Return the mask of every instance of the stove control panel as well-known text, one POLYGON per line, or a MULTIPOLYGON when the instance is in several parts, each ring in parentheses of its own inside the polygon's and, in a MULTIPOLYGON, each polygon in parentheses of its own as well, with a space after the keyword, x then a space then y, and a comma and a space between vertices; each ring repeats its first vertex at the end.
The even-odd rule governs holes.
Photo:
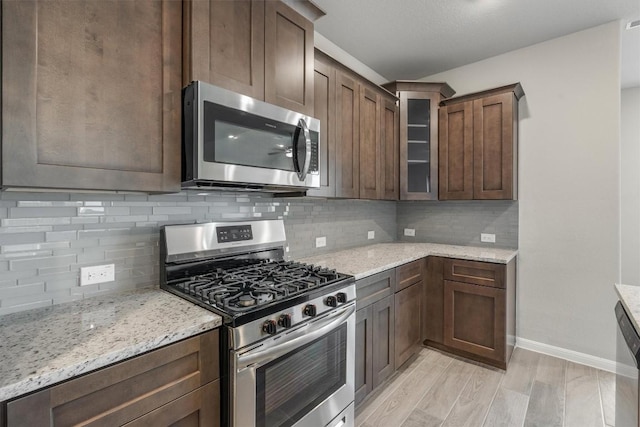
POLYGON ((218 243, 227 243, 241 241, 252 240, 253 238, 252 230, 251 225, 247 224, 228 226, 220 226, 216 228, 217 239, 218 243))
POLYGON ((261 340, 280 339, 281 334, 285 334, 326 315, 331 312, 349 304, 354 304, 356 300, 355 282, 351 282, 340 289, 313 297, 306 301, 275 312, 247 323, 231 328, 232 337, 231 342, 232 349, 237 350, 251 347, 261 340), (327 304, 327 300, 331 300, 330 304, 336 303, 336 308, 327 304))

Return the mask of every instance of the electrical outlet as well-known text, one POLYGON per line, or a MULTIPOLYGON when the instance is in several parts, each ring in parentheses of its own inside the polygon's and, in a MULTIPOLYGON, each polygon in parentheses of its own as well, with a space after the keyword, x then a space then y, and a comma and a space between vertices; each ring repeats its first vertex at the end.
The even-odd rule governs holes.
POLYGON ((81 267, 80 285, 82 286, 94 284, 115 281, 115 268, 114 264, 110 264, 106 265, 102 265, 89 267, 81 267))
POLYGON ((407 236, 415 236, 415 229, 407 228, 405 228, 404 231, 404 235, 407 236))
POLYGON ((368 239, 375 239, 375 231, 371 230, 372 231, 368 231, 367 236, 368 239))
POLYGON ((495 243, 496 242, 496 238, 495 234, 485 233, 481 233, 481 242, 491 243, 495 243))
POLYGON ((316 248, 325 247, 326 245, 326 237, 324 236, 322 237, 317 237, 316 239, 315 246, 316 248))

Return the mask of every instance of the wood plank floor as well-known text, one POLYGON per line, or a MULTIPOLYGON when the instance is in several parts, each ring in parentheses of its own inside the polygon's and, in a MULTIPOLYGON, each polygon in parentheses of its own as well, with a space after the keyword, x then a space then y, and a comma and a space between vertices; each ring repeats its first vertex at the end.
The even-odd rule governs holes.
POLYGON ((413 360, 397 372, 356 410, 356 427, 429 427, 433 426, 454 427, 470 426, 505 427, 519 426, 562 427, 614 426, 615 374, 516 347, 506 372, 424 347, 413 360))

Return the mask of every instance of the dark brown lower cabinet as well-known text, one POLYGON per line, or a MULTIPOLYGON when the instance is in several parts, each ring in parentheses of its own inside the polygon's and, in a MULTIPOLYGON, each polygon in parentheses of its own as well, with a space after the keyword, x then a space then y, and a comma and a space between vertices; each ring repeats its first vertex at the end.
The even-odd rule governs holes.
POLYGON ((363 401, 366 396, 391 375, 395 372, 394 351, 394 326, 395 312, 394 299, 395 279, 394 269, 356 281, 356 285, 358 296, 356 316, 355 373, 355 404, 357 405, 363 401))
POLYGON ((422 303, 421 299, 423 291, 422 286, 422 280, 395 294, 395 363, 396 369, 403 364, 414 354, 419 350, 421 342, 421 309, 422 303))
POLYGON ((504 359, 505 339, 505 290, 496 288, 458 282, 444 281, 444 345, 491 359, 500 360, 504 359))
POLYGON ((219 426, 220 420, 219 351, 219 330, 214 330, 167 346, 31 394, 8 402, 6 406, 6 427, 30 426, 111 425, 123 425, 140 426, 144 425, 219 426))
POLYGON ((220 381, 216 380, 189 393, 123 426, 128 427, 165 426, 178 427, 220 427, 220 381))
POLYGON ((516 258, 506 264, 502 264, 434 257, 429 257, 427 264, 427 278, 425 288, 426 312, 428 317, 425 321, 424 344, 505 369, 512 353, 515 343, 515 304, 516 258))

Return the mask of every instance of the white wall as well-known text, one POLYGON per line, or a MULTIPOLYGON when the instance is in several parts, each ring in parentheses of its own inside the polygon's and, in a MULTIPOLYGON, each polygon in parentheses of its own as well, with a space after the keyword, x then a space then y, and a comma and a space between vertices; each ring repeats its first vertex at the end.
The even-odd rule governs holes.
POLYGON ((617 298, 612 285, 619 280, 619 249, 620 61, 620 26, 617 21, 424 78, 428 81, 447 81, 460 95, 520 81, 526 94, 520 102, 519 155, 519 234, 517 334, 521 338, 615 361, 615 322, 613 308, 617 298))
POLYGON ((621 283, 633 285, 640 285, 640 87, 622 89, 621 94, 621 283))

